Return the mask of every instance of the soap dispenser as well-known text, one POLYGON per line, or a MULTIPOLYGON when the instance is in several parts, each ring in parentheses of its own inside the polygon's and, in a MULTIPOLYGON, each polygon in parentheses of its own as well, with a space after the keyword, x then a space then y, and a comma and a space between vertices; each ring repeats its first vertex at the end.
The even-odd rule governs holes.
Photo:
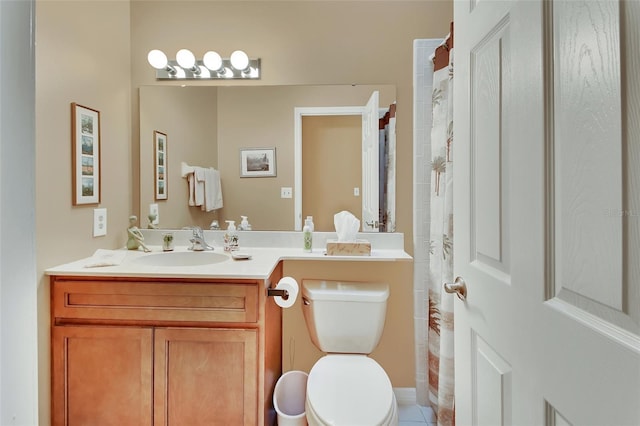
POLYGON ((246 216, 241 216, 241 222, 239 228, 239 230, 248 231, 252 230, 252 228, 248 221, 248 217, 246 216))
POLYGON ((234 220, 226 220, 228 227, 224 235, 224 251, 235 251, 239 249, 238 236, 234 220))

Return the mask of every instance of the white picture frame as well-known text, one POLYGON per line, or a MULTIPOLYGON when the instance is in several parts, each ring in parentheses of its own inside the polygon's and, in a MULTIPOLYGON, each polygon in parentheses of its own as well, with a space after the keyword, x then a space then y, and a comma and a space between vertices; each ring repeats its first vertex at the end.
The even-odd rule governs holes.
POLYGON ((276 150, 274 146, 273 148, 240 148, 240 177, 273 177, 277 176, 276 169, 276 150))

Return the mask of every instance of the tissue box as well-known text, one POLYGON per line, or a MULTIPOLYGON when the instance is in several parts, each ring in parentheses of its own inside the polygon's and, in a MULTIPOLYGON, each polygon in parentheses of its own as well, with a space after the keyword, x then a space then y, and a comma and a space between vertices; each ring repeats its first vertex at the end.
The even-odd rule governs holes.
POLYGON ((326 249, 327 255, 337 255, 360 256, 369 256, 371 253, 371 243, 366 240, 357 240, 354 242, 340 242, 336 240, 327 240, 326 249))

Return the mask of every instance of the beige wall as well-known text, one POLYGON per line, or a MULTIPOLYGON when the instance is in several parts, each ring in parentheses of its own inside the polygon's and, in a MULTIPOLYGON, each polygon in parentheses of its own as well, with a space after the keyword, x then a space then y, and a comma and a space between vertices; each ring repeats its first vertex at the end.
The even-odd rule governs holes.
MULTIPOLYGON (((452 1, 279 1, 192 1, 69 1, 39 0, 36 5, 36 230, 39 285, 39 328, 40 424, 49 425, 49 320, 48 283, 41 273, 45 268, 88 255, 98 248, 115 248, 124 244, 128 215, 140 209, 139 179, 137 165, 140 159, 138 108, 138 87, 155 83, 153 71, 146 62, 146 53, 153 48, 164 49, 170 56, 181 47, 189 47, 199 56, 207 49, 216 49, 225 56, 237 48, 245 49, 249 55, 262 57, 263 77, 258 85, 301 84, 388 84, 397 87, 397 189, 397 231, 405 233, 406 249, 412 253, 412 40, 418 38, 436 38, 446 36, 452 16, 452 1), (92 238, 93 206, 71 207, 70 102, 76 102, 100 110, 102 127, 102 207, 108 208, 108 233, 106 237, 92 238)), ((373 270, 391 283, 392 293, 383 342, 374 355, 387 370, 395 386, 413 386, 414 380, 412 309, 412 267, 410 262, 388 265, 334 262, 325 265, 301 264, 287 266, 289 273, 299 278, 369 279, 373 270)), ((285 350, 290 336, 297 335, 296 368, 305 368, 315 360, 312 346, 304 343, 303 322, 290 310, 285 313, 285 350)), ((285 370, 289 367, 287 351, 284 361, 285 370)))
POLYGON ((50 417, 49 284, 41 272, 46 268, 89 255, 99 248, 113 248, 124 245, 128 216, 131 212, 131 190, 132 186, 130 128, 131 124, 130 25, 129 2, 99 1, 37 1, 36 6, 36 247, 39 283, 39 388, 40 424, 47 425, 50 417), (101 123, 102 207, 108 210, 108 234, 104 237, 92 238, 93 206, 72 206, 71 185, 71 130, 70 102, 76 102, 100 111, 101 123))
MULTIPOLYGON (((386 282, 390 287, 385 326, 380 343, 371 356, 385 369, 394 387, 415 387, 415 376, 413 334, 413 283, 406 278, 411 276, 413 265, 411 261, 388 262, 347 262, 341 261, 331 262, 285 261, 283 271, 284 276, 294 277, 301 286, 304 279, 323 279, 330 280, 386 282)), ((301 308, 300 296, 291 308, 283 310, 283 371, 294 370, 301 370, 309 372, 314 363, 323 355, 310 340, 301 308)))
MULTIPOLYGON (((304 106, 340 106, 365 105, 374 86, 364 85, 355 87, 349 86, 277 86, 220 88, 219 97, 219 158, 226 160, 218 162, 222 177, 225 205, 220 214, 223 219, 239 220, 241 215, 247 215, 254 230, 294 230, 294 199, 281 199, 280 187, 294 187, 294 108, 304 106), (273 178, 239 178, 239 149, 243 147, 275 147, 277 156, 277 176, 273 178)), ((386 85, 374 87, 389 104, 395 99, 395 87, 386 85)))
POLYGON ((145 170, 145 179, 140 179, 141 222, 145 228, 148 224, 148 207, 150 203, 158 203, 161 227, 180 228, 189 225, 197 225, 207 229, 215 213, 202 211, 200 207, 188 207, 189 193, 186 179, 181 176, 181 162, 196 166, 218 167, 217 120, 217 89, 213 87, 171 87, 145 86, 140 88, 140 98, 144 108, 140 108, 140 170, 145 170), (154 129, 167 134, 167 200, 154 200, 154 150, 153 135, 154 129))
MULTIPOLYGON (((405 233, 407 250, 412 252, 412 136, 413 40, 419 38, 438 38, 447 35, 452 17, 452 0, 392 1, 133 1, 131 38, 132 83, 135 91, 141 85, 156 84, 154 71, 146 61, 148 51, 155 48, 162 49, 172 58, 180 48, 187 47, 200 57, 206 50, 215 50, 225 56, 235 49, 242 48, 252 57, 260 57, 262 61, 262 79, 256 82, 245 82, 241 85, 320 84, 392 84, 397 88, 397 207, 397 231, 405 233)), ((137 124, 134 120, 133 133, 137 135, 137 124)))
POLYGON ((303 192, 302 217, 313 216, 315 231, 335 231, 334 214, 344 210, 351 212, 360 218, 360 212, 362 208, 362 196, 354 196, 354 187, 362 188, 362 116, 345 116, 306 116, 302 118, 302 134, 303 192))

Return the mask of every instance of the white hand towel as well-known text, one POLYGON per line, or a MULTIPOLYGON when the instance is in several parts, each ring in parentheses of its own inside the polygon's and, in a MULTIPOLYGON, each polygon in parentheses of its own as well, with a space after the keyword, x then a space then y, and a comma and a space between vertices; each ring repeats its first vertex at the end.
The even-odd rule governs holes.
POLYGON ((126 250, 113 250, 97 249, 92 257, 88 258, 84 265, 85 268, 94 267, 112 266, 116 266, 122 263, 126 256, 127 252, 126 250))
POLYGON ((187 179, 189 194, 189 203, 188 201, 189 206, 195 206, 195 177, 193 172, 192 172, 187 175, 187 179))
POLYGON ((219 171, 214 169, 213 182, 214 194, 213 209, 219 209, 223 207, 223 201, 221 183, 220 175, 219 171))
POLYGON ((194 206, 203 206, 205 202, 205 187, 206 173, 206 169, 201 167, 194 167, 194 206))
POLYGON ((205 202, 201 209, 208 212, 222 207, 222 201, 220 177, 219 172, 213 168, 207 168, 205 174, 205 183, 204 194, 205 202))

